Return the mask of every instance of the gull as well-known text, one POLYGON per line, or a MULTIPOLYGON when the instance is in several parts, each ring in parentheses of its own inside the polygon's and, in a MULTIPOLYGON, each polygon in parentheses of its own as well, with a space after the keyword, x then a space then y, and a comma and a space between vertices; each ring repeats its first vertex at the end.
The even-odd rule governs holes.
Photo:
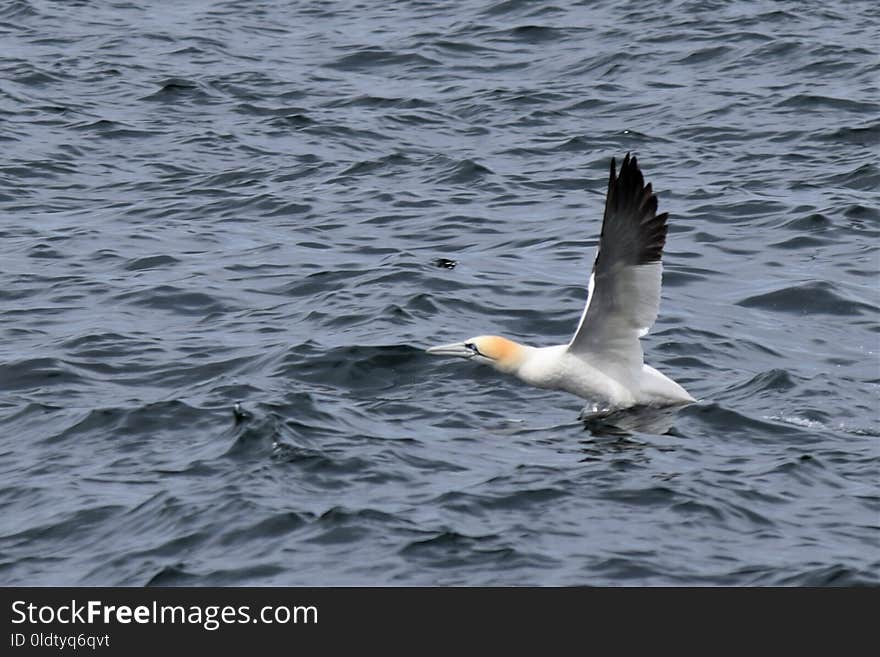
POLYGON ((640 338, 649 332, 659 312, 662 271, 662 251, 666 241, 668 213, 657 214, 658 202, 650 183, 646 184, 635 156, 627 154, 617 174, 615 158, 611 159, 610 174, 598 249, 588 284, 588 298, 575 332, 568 344, 544 347, 527 346, 497 335, 481 335, 462 342, 427 348, 427 353, 459 357, 489 365, 536 387, 561 390, 602 405, 603 410, 620 409, 638 405, 661 406, 690 403, 696 401, 682 386, 645 363, 640 338))

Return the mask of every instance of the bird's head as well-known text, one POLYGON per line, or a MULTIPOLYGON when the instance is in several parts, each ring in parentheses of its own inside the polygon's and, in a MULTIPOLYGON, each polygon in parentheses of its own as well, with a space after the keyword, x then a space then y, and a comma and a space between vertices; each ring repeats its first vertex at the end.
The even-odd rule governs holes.
POLYGON ((513 372, 519 368, 526 355, 526 347, 508 339, 498 336, 477 336, 463 342, 431 347, 426 350, 429 354, 455 356, 491 365, 502 372, 513 372))

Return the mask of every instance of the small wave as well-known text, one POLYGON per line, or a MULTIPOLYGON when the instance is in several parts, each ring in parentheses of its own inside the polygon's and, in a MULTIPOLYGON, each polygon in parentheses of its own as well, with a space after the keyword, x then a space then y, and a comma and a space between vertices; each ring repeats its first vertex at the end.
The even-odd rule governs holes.
POLYGON ((533 44, 538 44, 550 41, 561 41, 566 39, 578 31, 568 28, 560 28, 537 25, 521 25, 510 30, 506 33, 515 40, 533 44))
POLYGON ((649 580, 654 577, 662 574, 662 568, 650 560, 644 557, 640 558, 629 556, 612 556, 600 560, 592 566, 593 570, 612 580, 626 581, 637 580, 649 580))
POLYGON ((49 357, 39 357, 14 361, 7 363, 0 363, 0 389, 5 391, 34 389, 59 386, 66 386, 83 382, 83 378, 69 365, 62 360, 49 357))
POLYGON ((81 123, 70 126, 73 130, 83 131, 88 132, 100 137, 110 139, 141 138, 148 138, 157 135, 156 131, 133 128, 124 124, 114 121, 102 119, 93 122, 81 123))
POLYGON ((494 173, 491 169, 473 160, 466 159, 457 163, 438 180, 441 182, 455 184, 457 185, 479 181, 494 173))
POLYGON ((273 446, 273 459, 277 462, 294 464, 305 471, 331 476, 338 476, 363 472, 369 468, 370 463, 364 459, 357 457, 347 457, 340 454, 332 455, 326 450, 302 447, 282 442, 275 442, 273 446))
POLYGON ((157 254, 148 256, 141 256, 130 260, 125 264, 124 269, 128 271, 136 271, 163 268, 168 266, 172 266, 181 262, 176 258, 166 254, 157 254))
MULTIPOLYGON (((543 567, 556 563, 555 560, 540 554, 523 552, 503 541, 501 537, 493 535, 472 536, 450 530, 440 532, 429 538, 412 541, 398 551, 400 555, 425 567, 434 569, 459 573, 464 568, 479 568, 485 581, 493 582, 493 571, 498 570, 496 577, 503 577, 502 573, 518 568, 543 567)), ((468 581, 459 574, 460 582, 468 581)))
POLYGON ((340 177, 367 174, 372 173, 378 170, 389 169, 400 166, 412 165, 412 161, 404 155, 399 153, 393 153, 375 160, 367 160, 355 163, 344 170, 339 174, 340 177))
POLYGON ((828 430, 861 436, 877 437, 880 436, 880 429, 853 427, 843 423, 832 425, 826 422, 797 416, 775 415, 764 416, 764 419, 773 421, 811 429, 828 430))
POLYGON ((705 425, 703 431, 716 431, 727 437, 737 436, 761 442, 778 440, 782 438, 797 438, 803 440, 806 434, 797 430, 801 428, 788 424, 780 423, 764 418, 755 418, 715 402, 706 402, 685 407, 682 411, 683 416, 695 417, 705 425))
POLYGON ((870 125, 855 127, 846 127, 830 130, 818 136, 822 140, 835 143, 844 142, 856 145, 865 146, 875 146, 880 144, 880 123, 875 123, 870 125))
POLYGON ((798 315, 804 315, 812 313, 839 316, 851 316, 876 313, 879 309, 867 303, 847 299, 840 294, 832 283, 824 281, 816 281, 787 287, 762 294, 751 296, 736 303, 740 306, 798 315))
POLYGON ((794 389, 797 385, 791 373, 786 370, 777 368, 762 372, 752 377, 747 381, 730 387, 725 390, 726 393, 734 392, 745 393, 751 395, 756 395, 760 393, 773 391, 782 392, 788 391, 794 389))
POLYGON ((145 96, 140 100, 151 102, 174 103, 178 103, 182 101, 192 101, 205 102, 213 97, 196 82, 180 78, 170 78, 159 83, 160 88, 151 94, 145 96))
POLYGON ((271 538, 288 535, 304 527, 315 519, 309 514, 288 511, 277 512, 242 526, 236 527, 222 533, 218 539, 220 544, 234 545, 260 538, 271 538))
POLYGON ((174 426, 186 426, 195 431, 198 427, 205 428, 210 425, 212 412, 192 406, 180 400, 169 400, 149 403, 133 407, 110 407, 89 409, 72 423, 48 437, 48 443, 64 442, 74 439, 80 442, 90 439, 102 440, 115 435, 125 436, 131 446, 145 439, 151 439, 174 433, 174 426))
POLYGON ((20 19, 31 18, 40 16, 40 12, 33 7, 33 3, 28 0, 11 0, 10 2, 6 2, 0 10, 0 17, 7 19, 20 19))
POLYGON ((296 353, 299 349, 290 353, 281 367, 283 372, 288 376, 303 380, 309 380, 346 389, 371 390, 392 389, 398 386, 400 382, 417 376, 424 358, 430 358, 420 349, 409 346, 389 346, 367 347, 356 346, 334 348, 311 355, 296 353))
POLYGON ((784 250, 796 251, 804 249, 816 249, 834 243, 830 240, 808 235, 799 235, 768 245, 772 248, 784 250))
POLYGON ((569 496, 568 492, 556 487, 541 487, 537 488, 525 488, 503 494, 481 495, 456 491, 443 494, 434 500, 437 504, 453 509, 479 515, 495 510, 541 508, 549 504, 556 504, 558 500, 569 496))
POLYGON ((823 587, 843 587, 866 586, 877 587, 880 583, 877 571, 860 570, 840 563, 831 565, 812 568, 793 575, 776 576, 774 584, 778 586, 823 587))
POLYGON ((849 172, 832 176, 827 179, 830 185, 847 187, 855 190, 874 191, 880 188, 880 170, 875 164, 867 163, 849 172))
POLYGON ((304 530, 306 534, 305 541, 321 545, 356 544, 377 533, 387 534, 390 528, 408 527, 408 522, 396 516, 374 508, 350 508, 343 506, 334 506, 323 513, 304 530))
POLYGON ((358 107, 388 109, 392 108, 399 109, 422 109, 435 107, 436 103, 423 99, 415 97, 392 97, 366 94, 356 96, 343 98, 334 100, 327 104, 328 107, 358 107))
POLYGON ((169 285, 161 285, 136 291, 123 293, 116 296, 116 300, 155 309, 168 311, 176 314, 205 316, 215 313, 224 313, 233 309, 226 301, 204 292, 188 290, 169 285))
POLYGON ((344 56, 327 65, 331 68, 346 71, 367 72, 374 69, 380 69, 386 67, 402 66, 416 72, 426 67, 433 67, 439 65, 438 61, 417 53, 402 53, 389 51, 381 48, 372 47, 363 49, 355 53, 344 56))
POLYGON ((701 64, 707 62, 713 62, 722 58, 733 50, 730 46, 711 46, 698 49, 692 52, 685 57, 677 60, 677 63, 686 65, 701 64))
POLYGON ((877 114, 880 110, 880 105, 872 103, 843 98, 832 97, 815 94, 807 94, 799 93, 779 102, 776 106, 785 108, 790 107, 805 109, 826 109, 850 111, 864 115, 877 114))

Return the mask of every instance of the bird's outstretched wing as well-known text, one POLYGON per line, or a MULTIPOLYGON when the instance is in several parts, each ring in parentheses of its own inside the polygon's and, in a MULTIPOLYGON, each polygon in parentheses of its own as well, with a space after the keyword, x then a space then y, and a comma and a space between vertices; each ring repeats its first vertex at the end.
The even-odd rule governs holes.
POLYGON ((589 282, 589 296, 578 327, 568 347, 569 351, 588 360, 606 373, 622 381, 633 381, 643 365, 643 354, 639 339, 653 325, 659 310, 662 270, 661 258, 667 232, 667 213, 657 215, 657 199, 650 184, 646 185, 635 156, 626 155, 617 175, 616 162, 612 159, 605 209, 598 251, 589 282))

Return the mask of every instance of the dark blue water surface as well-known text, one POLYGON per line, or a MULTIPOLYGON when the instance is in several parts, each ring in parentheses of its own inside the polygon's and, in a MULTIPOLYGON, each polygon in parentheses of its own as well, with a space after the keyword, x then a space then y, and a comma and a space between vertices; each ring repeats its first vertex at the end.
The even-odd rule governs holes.
POLYGON ((0 16, 0 584, 93 585, 880 584, 880 11, 876 2, 407 2, 66 2, 10 0, 0 16), (701 401, 668 418, 669 432, 643 423, 625 433, 580 424, 577 397, 535 389, 470 363, 426 356, 424 347, 491 332, 540 346, 568 341, 580 314, 600 221, 609 160, 635 152, 670 218, 661 317, 644 343, 648 361, 686 386, 701 401))

